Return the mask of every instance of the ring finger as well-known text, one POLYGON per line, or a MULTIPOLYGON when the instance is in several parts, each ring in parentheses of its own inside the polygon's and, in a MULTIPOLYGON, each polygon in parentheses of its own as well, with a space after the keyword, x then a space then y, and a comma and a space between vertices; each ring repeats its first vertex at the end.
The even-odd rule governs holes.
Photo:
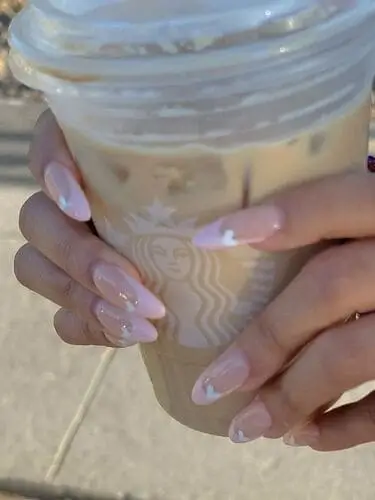
POLYGON ((344 322, 355 311, 366 313, 375 309, 375 299, 372 289, 372 282, 375 281, 374 240, 368 239, 329 249, 312 259, 286 289, 264 310, 220 357, 209 367, 203 373, 196 383, 193 392, 193 400, 198 404, 209 404, 239 389, 255 391, 278 374, 293 357, 320 333, 333 325, 344 322))
POLYGON ((64 332, 64 336, 60 335, 64 341, 75 344, 109 345, 119 347, 126 347, 139 342, 150 342, 155 340, 157 336, 156 328, 146 320, 112 305, 78 283, 45 257, 36 249, 27 244, 20 249, 15 258, 15 268, 16 276, 23 285, 62 307, 71 311, 75 311, 76 321, 82 325, 89 325, 84 328, 76 328, 70 332, 63 328, 58 329, 58 333, 64 332))
POLYGON ((242 412, 233 420, 230 432, 232 440, 244 442, 263 436, 273 438, 280 437, 300 424, 308 421, 317 410, 347 391, 373 379, 375 375, 374 353, 375 347, 375 338, 373 334, 375 323, 375 315, 371 314, 362 318, 355 322, 328 330, 319 336, 306 347, 304 351, 285 372, 260 390, 258 397, 242 412))

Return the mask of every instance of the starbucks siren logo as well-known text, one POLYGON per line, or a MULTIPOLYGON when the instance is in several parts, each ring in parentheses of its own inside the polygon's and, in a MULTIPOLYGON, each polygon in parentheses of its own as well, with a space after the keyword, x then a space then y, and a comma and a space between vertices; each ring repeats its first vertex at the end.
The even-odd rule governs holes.
MULTIPOLYGON (((157 324, 159 331, 171 339, 177 339, 180 344, 188 347, 205 348, 216 347, 229 343, 255 314, 268 302, 274 286, 275 262, 263 253, 247 247, 227 249, 223 252, 211 252, 196 248, 191 241, 197 229, 197 218, 179 219, 176 209, 165 206, 156 199, 152 205, 135 214, 124 214, 123 219, 129 229, 129 235, 122 236, 122 243, 128 258, 144 273, 145 283, 167 306, 167 317, 157 324), (244 285, 240 290, 233 290, 233 282, 236 287, 236 276, 241 277, 244 285)), ((111 236, 110 224, 107 228, 107 238, 116 246, 119 242, 119 235, 113 231, 111 236)))

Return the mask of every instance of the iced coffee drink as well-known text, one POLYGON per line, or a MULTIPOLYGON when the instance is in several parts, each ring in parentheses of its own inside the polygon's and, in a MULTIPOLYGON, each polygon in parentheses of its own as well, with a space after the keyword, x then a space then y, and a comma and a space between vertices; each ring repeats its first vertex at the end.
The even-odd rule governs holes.
POLYGON ((201 146, 147 150, 113 146, 83 135, 80 131, 65 127, 68 142, 81 168, 97 228, 102 237, 132 261, 144 274, 145 283, 167 306, 167 316, 156 324, 159 334, 159 341, 141 347, 159 402, 177 420, 202 431, 225 435, 233 412, 247 403, 248 395, 234 396, 209 408, 195 407, 191 401, 191 391, 195 381, 206 366, 297 273, 308 256, 317 249, 272 255, 245 247, 209 253, 193 247, 191 239, 198 227, 221 215, 258 201, 285 186, 321 176, 356 169, 363 170, 368 141, 368 127, 371 103, 367 93, 356 103, 345 110, 342 117, 329 118, 317 127, 275 143, 261 144, 243 144, 231 149, 210 148, 201 146))
POLYGON ((42 9, 43 0, 34 9, 33 1, 12 28, 12 68, 26 82, 43 89, 63 129, 70 148, 79 165, 99 235, 138 267, 146 285, 164 302, 168 314, 155 324, 160 335, 157 342, 140 347, 159 403, 173 417, 191 428, 213 434, 226 436, 231 418, 250 401, 251 394, 237 393, 209 407, 196 407, 191 400, 191 390, 200 373, 289 282, 320 245, 273 255, 245 247, 210 252, 194 247, 192 240, 199 227, 223 215, 261 201, 284 187, 347 170, 365 170, 371 108, 371 95, 374 8, 360 0, 355 5, 336 0, 284 2, 269 0, 266 11, 264 2, 239 0, 175 2, 156 0, 143 19, 137 2, 110 2, 99 11, 61 12, 55 7, 62 1, 54 0, 54 10, 42 9), (50 19, 58 23, 58 31, 51 30, 50 19), (53 57, 53 47, 58 47, 59 58, 53 57), (33 18, 42 34, 34 32, 33 18), (48 39, 48 44, 40 44, 40 37, 48 39))

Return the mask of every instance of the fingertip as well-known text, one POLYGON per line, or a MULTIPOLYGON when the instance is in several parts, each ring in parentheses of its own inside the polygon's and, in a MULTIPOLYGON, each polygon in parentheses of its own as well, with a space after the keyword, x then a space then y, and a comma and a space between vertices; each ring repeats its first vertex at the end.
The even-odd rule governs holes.
POLYGON ((82 222, 88 222, 91 218, 91 208, 81 186, 77 180, 67 167, 55 161, 51 161, 45 169, 44 180, 47 192, 50 197, 59 207, 64 213, 73 219, 82 222))
POLYGON ((199 248, 207 250, 216 250, 230 246, 237 246, 235 241, 230 245, 226 234, 227 232, 223 230, 223 219, 220 219, 204 227, 197 232, 194 236, 192 240, 193 245, 199 248))
POLYGON ((193 243, 196 247, 215 250, 235 247, 243 245, 257 245, 265 243, 283 229, 285 224, 285 216, 281 209, 272 205, 255 206, 220 219, 204 227, 193 238, 193 243))

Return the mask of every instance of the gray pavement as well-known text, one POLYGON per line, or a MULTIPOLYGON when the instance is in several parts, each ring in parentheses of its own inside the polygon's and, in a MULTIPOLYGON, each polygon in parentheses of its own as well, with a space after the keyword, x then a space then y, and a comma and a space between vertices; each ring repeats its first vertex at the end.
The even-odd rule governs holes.
POLYGON ((63 344, 54 336, 51 320, 55 307, 18 285, 12 275, 12 257, 23 241, 17 230, 17 213, 23 201, 35 189, 24 166, 30 127, 39 108, 0 106, 0 274, 2 285, 0 305, 0 491, 2 478, 20 478, 31 481, 91 490, 100 496, 132 494, 138 500, 373 500, 375 488, 375 448, 371 445, 343 453, 323 455, 304 449, 288 449, 279 442, 265 441, 235 447, 223 439, 200 435, 175 423, 158 407, 136 349, 118 352, 101 349, 70 347, 63 344))

